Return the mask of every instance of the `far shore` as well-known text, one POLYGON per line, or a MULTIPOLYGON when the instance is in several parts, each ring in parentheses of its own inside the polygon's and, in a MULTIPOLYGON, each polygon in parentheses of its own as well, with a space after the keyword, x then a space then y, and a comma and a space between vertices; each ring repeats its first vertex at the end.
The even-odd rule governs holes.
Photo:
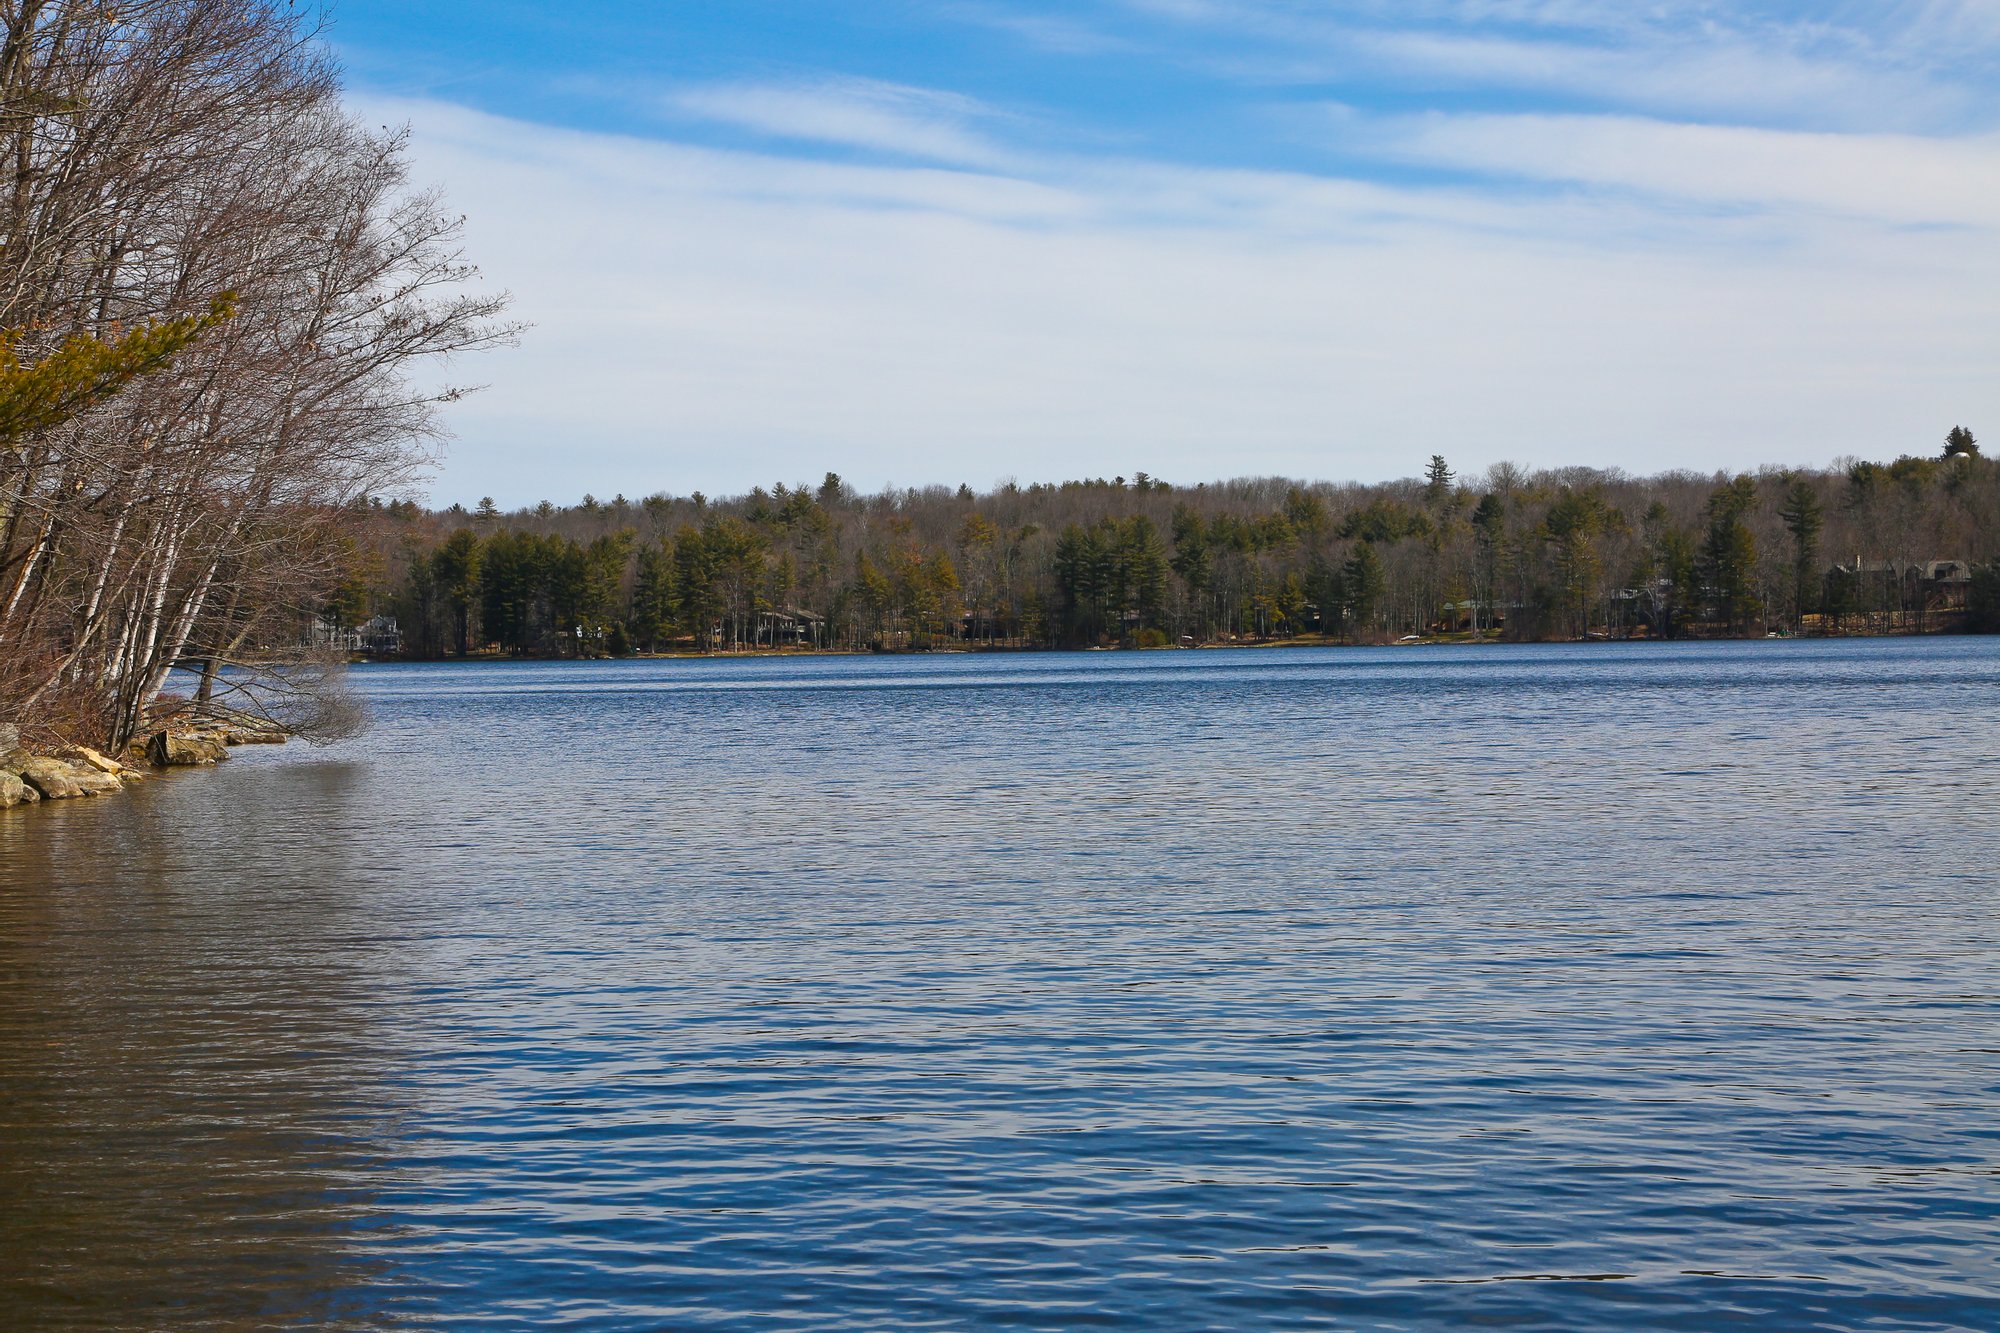
POLYGON ((492 649, 439 657, 360 654, 351 659, 354 664, 400 663, 415 664, 693 660, 764 658, 883 657, 1004 654, 1062 654, 1263 649, 1378 649, 1433 646, 1530 646, 1750 643, 1789 641, 1987 637, 1957 628, 1919 629, 1900 628, 1885 630, 1852 629, 1831 633, 1816 631, 1800 634, 1772 632, 1761 635, 1693 635, 1667 639, 1640 634, 1625 636, 1598 635, 1564 639, 1509 639, 1497 634, 1476 636, 1466 632, 1363 641, 1311 636, 1211 641, 1196 643, 1089 645, 968 644, 952 643, 921 647, 831 648, 771 645, 575 657, 571 656, 512 654, 492 649))

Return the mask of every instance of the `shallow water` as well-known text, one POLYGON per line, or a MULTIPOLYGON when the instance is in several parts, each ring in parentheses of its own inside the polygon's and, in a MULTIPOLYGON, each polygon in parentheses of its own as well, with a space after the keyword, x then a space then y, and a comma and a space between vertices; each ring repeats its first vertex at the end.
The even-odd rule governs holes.
POLYGON ((0 1327, 11 1329, 1255 1329, 1992 1329, 2000 1326, 2000 641, 1944 640, 363 667, 377 729, 346 747, 241 751, 221 770, 170 775, 117 798, 0 813, 0 1327))

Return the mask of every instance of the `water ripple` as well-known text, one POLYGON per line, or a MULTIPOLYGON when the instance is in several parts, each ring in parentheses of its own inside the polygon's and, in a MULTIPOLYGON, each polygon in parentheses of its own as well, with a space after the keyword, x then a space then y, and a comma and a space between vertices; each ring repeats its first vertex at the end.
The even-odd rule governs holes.
POLYGON ((2000 1328, 2000 986, 1999 865, 2000 644, 1931 641, 364 667, 379 728, 343 750, 256 752, 110 800, 0 815, 0 1322, 12 1329, 1458 1329, 2000 1328))

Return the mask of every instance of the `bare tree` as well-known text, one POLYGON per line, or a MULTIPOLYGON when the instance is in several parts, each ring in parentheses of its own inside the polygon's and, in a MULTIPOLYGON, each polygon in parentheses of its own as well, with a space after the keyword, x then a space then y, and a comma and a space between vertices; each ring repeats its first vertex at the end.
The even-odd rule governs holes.
POLYGON ((24 434, 0 461, 0 659, 0 714, 60 719, 116 746, 130 739, 177 663, 238 656, 263 627, 293 643, 337 572, 337 531, 321 519, 360 495, 405 484, 434 456, 438 407, 456 392, 415 388, 412 367, 505 340, 503 297, 481 294, 458 246, 460 223, 407 183, 403 132, 366 130, 346 115, 317 37, 290 6, 267 0, 144 0, 115 8, 69 0, 0 0, 0 144, 8 151, 0 172, 0 324, 17 329, 27 359, 78 338, 113 340, 129 328, 207 315, 211 323, 167 362, 70 418, 24 434))

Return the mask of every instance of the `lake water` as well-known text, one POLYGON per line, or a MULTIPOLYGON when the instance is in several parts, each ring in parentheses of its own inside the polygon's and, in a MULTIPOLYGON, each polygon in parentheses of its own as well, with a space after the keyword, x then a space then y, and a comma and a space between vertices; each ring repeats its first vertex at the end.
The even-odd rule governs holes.
POLYGON ((1964 639, 362 667, 377 726, 331 750, 244 750, 220 769, 163 776, 122 797, 0 813, 0 1326, 10 1330, 515 1329, 1998 1329, 2000 1304, 2000 641, 1964 639))

